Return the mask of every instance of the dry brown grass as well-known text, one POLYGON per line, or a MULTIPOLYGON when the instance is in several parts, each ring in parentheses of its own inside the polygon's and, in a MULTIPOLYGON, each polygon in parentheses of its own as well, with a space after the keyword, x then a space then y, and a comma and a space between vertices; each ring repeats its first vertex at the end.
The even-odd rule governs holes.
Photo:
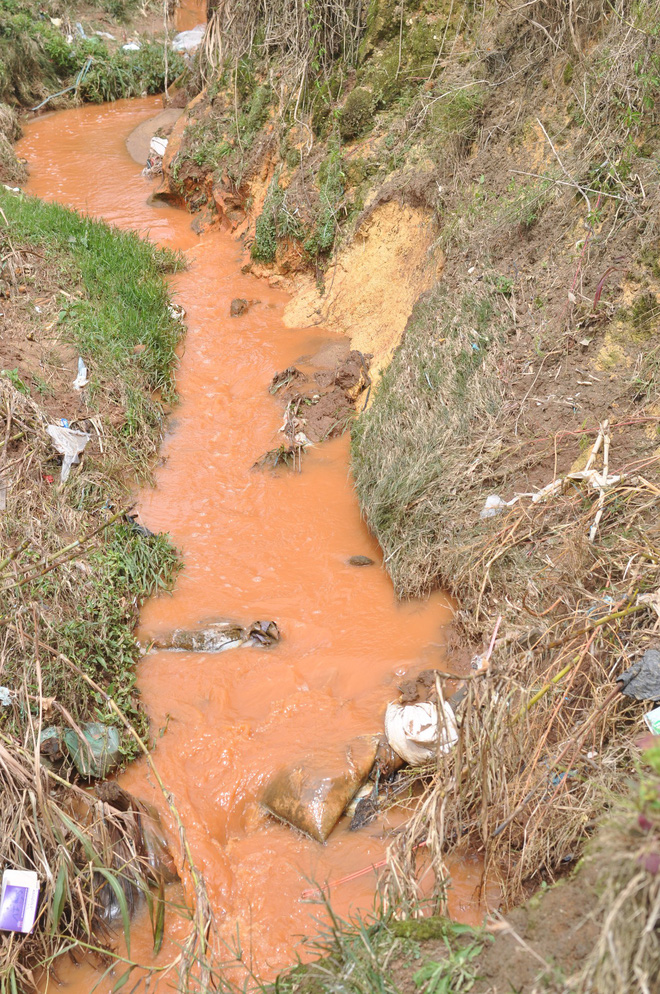
POLYGON ((542 613, 527 606, 528 599, 536 599, 529 572, 519 560, 519 584, 506 590, 498 603, 504 620, 488 675, 471 681, 458 746, 427 779, 417 812, 392 847, 387 883, 393 898, 402 898, 411 909, 418 898, 414 868, 417 846, 424 841, 435 863, 438 899, 443 898, 444 860, 453 849, 467 845, 483 855, 485 876, 500 881, 507 906, 521 899, 527 884, 557 875, 564 863, 575 861, 610 797, 625 790, 644 705, 618 695, 614 679, 653 642, 654 594, 660 585, 660 561, 653 512, 658 488, 636 477, 610 489, 597 552, 583 537, 595 513, 595 505, 585 508, 585 494, 579 491, 548 498, 555 508, 519 505, 509 511, 471 563, 472 573, 457 580, 471 585, 471 602, 478 614, 494 563, 515 554, 518 541, 542 540, 545 569, 533 582, 552 606, 542 613), (599 594, 580 587, 580 578, 586 577, 585 560, 591 580, 600 572, 599 594), (564 569, 574 570, 578 571, 569 585, 562 577, 564 569))
POLYGON ((109 951, 113 943, 106 910, 121 892, 127 928, 130 911, 154 879, 154 872, 141 848, 130 814, 121 814, 89 793, 62 780, 42 765, 39 750, 39 733, 45 711, 41 708, 23 743, 0 732, 0 859, 2 866, 37 870, 41 883, 38 917, 31 934, 3 933, 0 942, 0 986, 3 991, 36 991, 41 972, 49 968, 59 956, 72 947, 87 951, 104 964, 122 965, 109 951))
POLYGON ((599 939, 583 970, 579 987, 581 994, 618 994, 623 991, 633 994, 652 994, 657 988, 660 971, 660 937, 657 929, 660 918, 660 853, 659 849, 660 829, 659 779, 658 750, 656 746, 646 757, 652 758, 653 772, 640 770, 640 786, 635 795, 618 804, 599 832, 590 858, 597 863, 600 898, 599 913, 602 923, 599 939))
POLYGON ((296 0, 261 0, 244 4, 237 0, 214 0, 205 37, 202 60, 207 74, 226 60, 235 65, 241 58, 255 54, 267 56, 271 60, 277 56, 278 75, 298 107, 311 75, 330 70, 339 55, 354 61, 363 24, 363 5, 361 0, 314 0, 303 4, 296 0))

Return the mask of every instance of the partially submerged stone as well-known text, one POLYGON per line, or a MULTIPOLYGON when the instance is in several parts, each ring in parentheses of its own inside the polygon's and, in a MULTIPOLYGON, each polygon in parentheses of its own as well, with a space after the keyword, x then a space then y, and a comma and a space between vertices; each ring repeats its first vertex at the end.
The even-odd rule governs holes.
POLYGON ((356 737, 344 748, 339 750, 334 758, 316 759, 312 756, 291 765, 277 773, 269 783, 262 796, 262 803, 267 812, 321 843, 325 843, 357 792, 367 780, 373 767, 380 739, 378 735, 356 737))
POLYGON ((201 629, 176 629, 171 633, 155 638, 152 644, 155 649, 175 649, 196 652, 216 653, 244 645, 255 645, 268 648, 279 641, 281 637, 276 622, 267 620, 259 620, 246 627, 232 621, 222 621, 211 624, 201 629))
POLYGON ((230 308, 230 316, 235 317, 243 315, 248 309, 248 301, 243 298, 235 298, 231 301, 230 308))
POLYGON ((348 565, 356 567, 360 567, 372 565, 374 564, 374 560, 366 556, 362 555, 356 555, 350 557, 347 561, 348 565))

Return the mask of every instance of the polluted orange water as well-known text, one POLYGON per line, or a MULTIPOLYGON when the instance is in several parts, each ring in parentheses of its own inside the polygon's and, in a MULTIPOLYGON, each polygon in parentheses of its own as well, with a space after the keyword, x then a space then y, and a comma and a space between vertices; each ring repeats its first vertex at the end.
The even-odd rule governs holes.
MULTIPOLYGON (((258 972, 268 977, 294 960, 301 936, 312 933, 319 910, 301 897, 311 880, 322 883, 342 878, 384 859, 388 828, 382 821, 350 833, 344 819, 325 847, 268 818, 258 803, 265 784, 282 766, 310 755, 321 759, 357 735, 382 732, 385 704, 397 695, 396 685, 407 670, 437 665, 444 659, 442 626, 451 618, 448 603, 440 593, 421 603, 398 604, 377 547, 360 518, 348 467, 348 437, 318 445, 305 456, 302 473, 273 474, 251 470, 256 459, 280 442, 281 408, 267 389, 273 374, 332 339, 329 332, 287 329, 281 318, 287 295, 241 271, 244 255, 241 245, 217 227, 197 236, 185 211, 148 203, 152 187, 126 152, 125 139, 133 128, 162 109, 157 98, 69 109, 30 123, 19 150, 30 164, 29 193, 60 202, 184 252, 189 268, 172 279, 173 298, 185 308, 188 329, 177 378, 181 401, 170 420, 154 487, 139 494, 140 518, 150 529, 167 531, 185 561, 173 596, 162 596, 143 606, 142 632, 152 634, 222 618, 276 620, 284 639, 270 651, 246 647, 215 655, 164 651, 150 653, 139 663, 138 682, 152 725, 154 762, 181 815, 194 861, 203 875, 222 937, 230 946, 238 933, 258 972), (230 301, 240 296, 257 302, 240 318, 230 318, 230 301), (377 565, 359 569, 345 564, 356 553, 373 557, 377 565)), ((475 896, 480 877, 479 865, 466 862, 454 867, 449 907, 458 918, 479 922, 483 913, 475 896)), ((176 859, 181 860, 177 828, 144 763, 137 762, 120 778, 124 787, 158 806, 176 859)), ((331 891, 338 914, 373 907, 376 876, 370 871, 331 891)), ((91 967, 57 968, 67 991, 91 990, 91 967)), ((150 927, 145 914, 134 925, 135 948, 149 958, 150 927)), ((183 930, 170 914, 169 946, 183 930)), ((111 990, 116 977, 100 983, 99 991, 111 990)))
POLYGON ((206 22, 206 0, 182 0, 177 5, 174 14, 175 31, 182 31, 189 30, 197 26, 206 22))

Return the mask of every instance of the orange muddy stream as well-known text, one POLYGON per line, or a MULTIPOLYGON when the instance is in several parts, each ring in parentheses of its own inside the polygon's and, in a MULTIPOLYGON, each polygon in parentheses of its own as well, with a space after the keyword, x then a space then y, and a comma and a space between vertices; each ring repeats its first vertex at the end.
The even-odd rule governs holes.
MULTIPOLYGON (((222 935, 231 944, 238 931, 264 976, 292 962, 301 936, 313 932, 318 908, 301 899, 309 880, 330 882, 383 859, 389 825, 381 821, 349 834, 345 818, 324 847, 268 818, 259 806, 260 792, 275 770, 306 755, 324 756, 359 734, 382 732, 384 705, 397 695, 396 684, 404 672, 443 661, 442 625, 451 617, 447 602, 439 593, 423 603, 398 604, 381 562, 380 551, 361 520, 348 469, 349 438, 324 443, 306 455, 302 473, 269 474, 250 470, 257 457, 280 442, 281 407, 267 389, 273 374, 333 338, 321 330, 290 330, 281 321, 286 294, 241 272, 242 246, 217 228, 196 236, 185 211, 147 204, 152 187, 126 152, 125 140, 131 129, 163 108, 159 98, 150 98, 58 112, 29 124, 19 150, 30 162, 29 192, 64 203, 185 252, 190 267, 172 280, 174 299, 185 307, 188 330, 177 379, 181 402, 170 421, 154 488, 139 495, 140 518, 150 529, 169 531, 186 564, 173 593, 144 605, 141 629, 150 634, 227 616, 248 623, 258 618, 275 619, 284 637, 271 651, 243 648, 215 655, 160 651, 144 656, 137 676, 156 742, 154 761, 181 814, 195 862, 203 874, 222 935), (230 301, 237 296, 259 300, 245 316, 229 318, 230 301), (345 564, 348 556, 365 553, 378 561, 376 566, 358 569, 345 564)), ((466 862, 454 868, 449 906, 459 919, 479 922, 483 914, 474 895, 480 879, 479 864, 466 862)), ((120 778, 123 786, 159 807, 177 860, 180 856, 175 825, 144 764, 137 762, 120 778)), ((376 875, 371 872, 331 891, 337 912, 372 908, 376 875)), ((57 969, 67 991, 89 992, 91 968, 57 969)), ((151 927, 144 915, 134 925, 136 949, 148 959, 151 927)), ((183 934, 181 921, 171 916, 170 943, 183 934)), ((98 987, 110 991, 116 977, 98 987)))

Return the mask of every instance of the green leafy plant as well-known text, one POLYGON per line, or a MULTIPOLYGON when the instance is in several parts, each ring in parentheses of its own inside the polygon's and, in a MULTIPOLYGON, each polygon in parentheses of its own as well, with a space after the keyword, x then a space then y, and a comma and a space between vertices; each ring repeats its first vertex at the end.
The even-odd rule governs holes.
MULTIPOLYGON (((438 961, 434 960, 426 962, 413 976, 413 981, 420 990, 421 994, 464 994, 471 990, 477 978, 473 963, 483 950, 483 943, 478 942, 456 947, 445 934, 443 938, 446 948, 446 958, 438 961)), ((455 938, 465 934, 473 935, 473 929, 453 922, 451 930, 455 938)))

